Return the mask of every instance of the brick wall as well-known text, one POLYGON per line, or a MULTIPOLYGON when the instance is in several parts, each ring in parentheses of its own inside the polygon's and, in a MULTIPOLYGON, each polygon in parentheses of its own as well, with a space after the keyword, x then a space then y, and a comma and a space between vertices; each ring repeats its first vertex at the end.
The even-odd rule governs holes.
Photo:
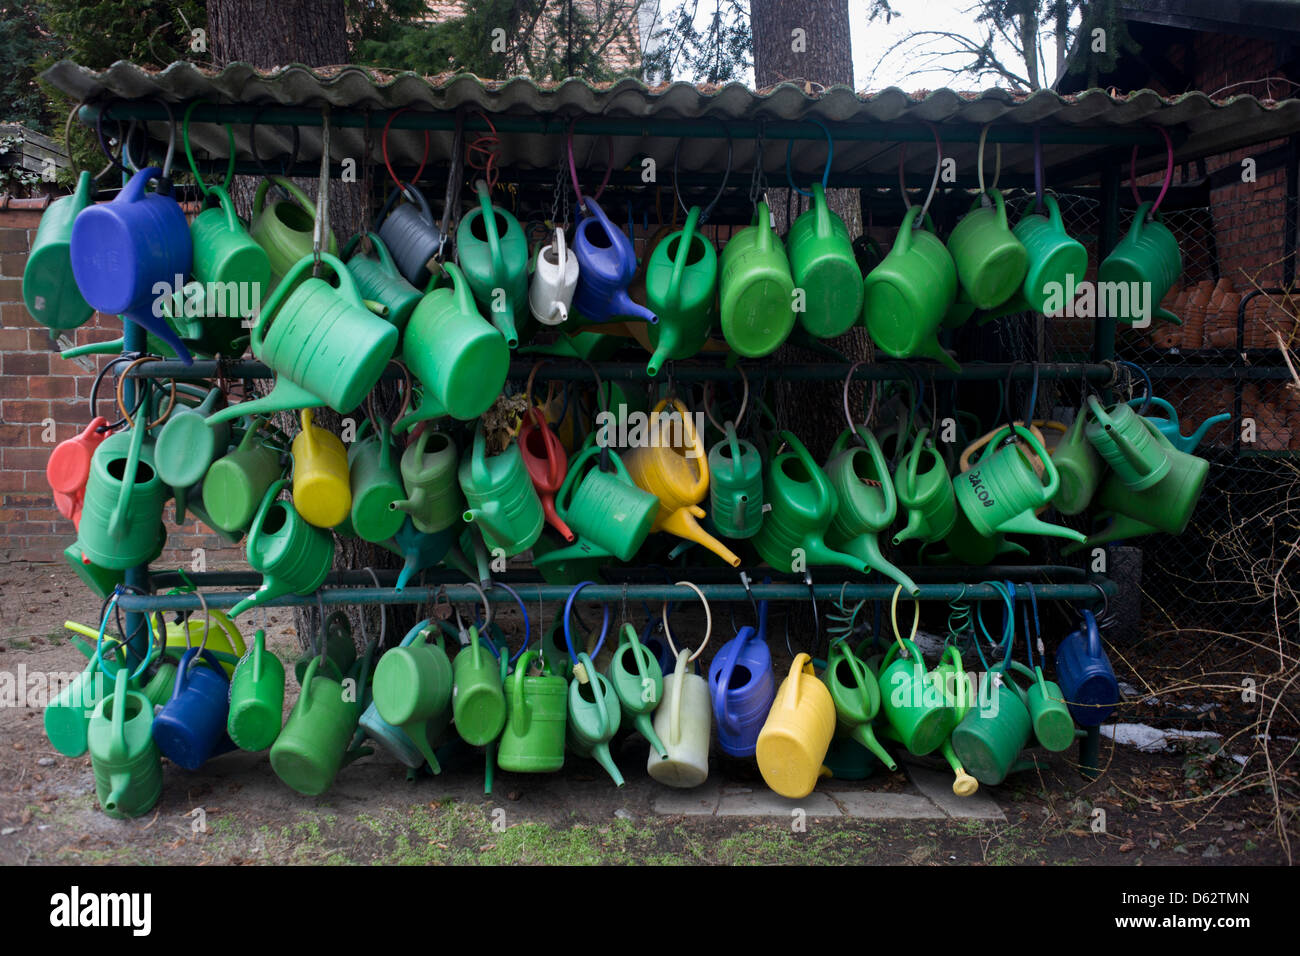
MULTIPOLYGON (((95 372, 109 357, 86 357, 79 361, 63 360, 51 344, 48 331, 32 319, 21 300, 21 277, 40 216, 38 210, 0 210, 0 561, 62 561, 62 550, 75 539, 75 526, 56 510, 45 476, 45 467, 54 444, 79 434, 91 417, 88 404, 95 372)), ((195 523, 176 529, 168 506, 169 545, 158 565, 190 565, 192 548, 205 547, 208 570, 237 570, 243 566, 242 549, 227 545, 195 523)), ((121 333, 121 320, 96 315, 83 327, 65 334, 76 345, 118 338, 121 333)), ((118 416, 111 408, 111 379, 106 379, 100 393, 100 414, 118 416)))

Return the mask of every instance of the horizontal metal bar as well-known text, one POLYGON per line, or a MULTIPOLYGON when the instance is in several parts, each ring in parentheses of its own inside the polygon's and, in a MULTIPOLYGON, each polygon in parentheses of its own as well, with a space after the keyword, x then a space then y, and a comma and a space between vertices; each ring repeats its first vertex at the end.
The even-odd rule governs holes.
MULTIPOLYGON (((827 134, 812 121, 695 119, 652 116, 637 118, 577 115, 576 135, 701 138, 753 140, 761 133, 766 140, 822 140, 827 134)), ((316 127, 323 125, 323 110, 304 107, 233 105, 200 103, 191 114, 190 123, 226 123, 246 125, 257 119, 258 125, 316 127)), ((1164 145, 1158 130, 1148 127, 1085 127, 1044 124, 1038 126, 1043 145, 1164 145)), ((892 143, 934 141, 929 123, 832 122, 824 123, 835 140, 892 143)), ((105 119, 168 121, 168 113, 158 102, 117 100, 104 105, 85 105, 79 112, 79 120, 93 128, 102 109, 105 119)), ((490 122, 498 132, 531 133, 560 136, 567 133, 574 116, 553 113, 529 116, 493 114, 490 122)), ((456 123, 456 111, 406 110, 392 120, 391 129, 426 130, 454 130, 456 123)), ((330 109, 330 124, 335 127, 366 127, 382 130, 396 111, 330 109)), ((1006 123, 989 125, 987 142, 1029 144, 1034 140, 1034 126, 1006 123)), ((978 142, 984 123, 935 124, 945 142, 978 142)), ((466 132, 485 131, 491 128, 481 115, 464 115, 463 127, 466 132)))
MULTIPOLYGON (((591 380, 593 367, 602 380, 635 381, 650 380, 644 364, 631 362, 598 362, 588 365, 575 359, 538 357, 546 363, 538 374, 543 380, 591 380)), ((1035 366, 1026 362, 1012 363, 967 364, 960 373, 932 364, 910 366, 914 371, 939 381, 976 381, 1033 379, 1035 366)), ((849 373, 850 365, 843 363, 815 364, 779 364, 774 361, 763 365, 744 365, 745 375, 751 379, 773 377, 789 380, 843 380, 849 373)), ((128 373, 131 377, 152 378, 216 378, 219 370, 216 360, 197 360, 189 367, 177 360, 163 360, 137 366, 128 373)), ((1109 365, 1088 363, 1041 363, 1036 366, 1040 379, 1086 379, 1090 381, 1108 381, 1114 372, 1109 365)), ((670 363, 671 376, 682 381, 728 381, 740 379, 740 371, 722 364, 696 364, 670 363)), ((900 361, 884 364, 863 364, 853 371, 854 380, 904 380, 909 377, 908 366, 900 361)), ((274 375, 263 363, 251 360, 223 362, 220 371, 228 378, 269 378, 274 375)), ((512 380, 526 379, 536 361, 515 360, 510 364, 509 375, 512 380)), ((385 374, 394 379, 402 377, 395 368, 385 374)))
MULTIPOLYGON (((428 604, 441 594, 457 604, 479 601, 479 592, 468 583, 436 586, 419 586, 402 589, 365 587, 345 588, 324 588, 309 596, 287 595, 265 602, 266 607, 390 604, 428 604)), ((691 587, 664 584, 642 585, 594 584, 584 588, 580 596, 583 601, 618 603, 624 601, 690 601, 699 599, 691 587)), ((698 586, 710 601, 747 602, 751 599, 779 601, 809 601, 809 588, 799 583, 753 584, 748 592, 741 584, 704 584, 698 586)), ((143 612, 201 610, 202 605, 194 592, 158 595, 122 594, 118 602, 122 610, 143 612)), ((919 584, 921 601, 984 601, 1003 600, 1003 593, 987 583, 963 584, 919 584)), ((1098 578, 1083 584, 1035 584, 1035 596, 1042 600, 1091 601, 1100 599, 1101 592, 1112 598, 1117 591, 1113 582, 1098 578)), ((891 598, 897 585, 861 583, 825 583, 812 586, 817 599, 878 600, 891 598)), ((528 583, 511 584, 526 601, 560 602, 574 590, 570 586, 528 583)), ((247 593, 204 591, 204 599, 211 608, 230 608, 246 597, 247 593)), ((515 598, 501 587, 485 591, 490 602, 514 602, 515 598)))

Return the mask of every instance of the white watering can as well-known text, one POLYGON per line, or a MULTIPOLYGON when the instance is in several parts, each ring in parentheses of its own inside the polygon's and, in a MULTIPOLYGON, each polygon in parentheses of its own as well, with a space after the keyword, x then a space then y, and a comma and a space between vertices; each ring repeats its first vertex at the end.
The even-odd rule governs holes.
POLYGON ((532 315, 539 323, 552 326, 562 324, 567 320, 569 309, 578 280, 579 268, 577 258, 567 250, 563 229, 556 227, 554 242, 539 250, 529 293, 529 302, 532 315))
POLYGON ((705 782, 709 772, 709 753, 712 729, 712 700, 707 680, 703 676, 688 672, 689 665, 699 656, 708 641, 712 623, 708 602, 700 591, 688 582, 677 582, 692 587, 704 602, 706 614, 706 631, 703 643, 692 653, 686 648, 676 651, 667 622, 667 603, 664 609, 664 633, 676 655, 676 668, 664 681, 664 698, 654 713, 653 724, 655 733, 666 748, 666 756, 661 756, 652 748, 648 757, 647 772, 656 781, 667 786, 684 789, 696 787, 705 782))

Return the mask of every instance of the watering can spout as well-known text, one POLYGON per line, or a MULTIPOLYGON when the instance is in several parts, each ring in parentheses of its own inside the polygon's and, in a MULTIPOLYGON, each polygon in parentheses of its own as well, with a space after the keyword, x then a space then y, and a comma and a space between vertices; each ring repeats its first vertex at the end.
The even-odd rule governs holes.
POLYGON ((153 335, 173 350, 179 360, 186 366, 193 365, 194 360, 188 349, 177 334, 163 317, 154 317, 151 313, 129 312, 122 315, 123 319, 130 320, 145 329, 148 333, 153 335))
POLYGON ((301 409, 322 407, 326 404, 321 398, 282 376, 278 376, 272 391, 265 396, 254 400, 231 404, 207 417, 205 421, 211 427, 249 415, 268 415, 278 412, 301 409))
POLYGON ((854 740, 866 748, 880 760, 891 772, 897 770, 897 764, 875 735, 871 723, 864 723, 855 726, 850 735, 854 740))
POLYGON ((934 359, 955 373, 961 371, 961 366, 939 343, 936 338, 930 338, 919 346, 916 354, 921 357, 926 357, 934 359))
POLYGON ((870 569, 866 563, 854 555, 832 549, 820 539, 813 539, 803 543, 807 550, 807 564, 812 565, 830 565, 847 567, 861 573, 867 573, 870 569))
POLYGON ((920 595, 920 588, 907 574, 885 558, 881 552, 877 535, 865 533, 846 541, 842 546, 843 550, 871 569, 874 569, 903 587, 909 596, 916 597, 920 595))
POLYGON ((131 784, 131 775, 127 772, 116 772, 110 774, 110 792, 104 803, 104 809, 110 812, 116 810, 129 793, 131 784))
POLYGON ((622 788, 625 784, 624 778, 613 760, 607 741, 593 745, 591 755, 609 775, 618 787, 622 788))
POLYGON ((909 509, 906 527, 893 537, 893 543, 897 546, 908 540, 918 538, 921 534, 924 524, 924 515, 918 510, 909 509))
POLYGON ((632 300, 626 289, 620 289, 611 297, 611 315, 624 317, 630 319, 642 321, 653 324, 658 324, 658 319, 654 312, 632 300))
POLYGON ((390 502, 390 510, 400 510, 409 514, 420 514, 428 502, 428 495, 426 489, 422 486, 418 486, 410 492, 408 498, 390 502))
POLYGON ((509 539, 511 530, 502 520, 503 516, 500 503, 495 501, 489 501, 476 508, 467 509, 463 516, 465 521, 470 523, 479 524, 493 536, 503 539, 509 539))
POLYGON ((1190 453, 1197 448, 1211 428, 1228 421, 1232 418, 1231 413, 1225 412, 1213 416, 1205 420, 1191 435, 1181 439, 1176 444, 1179 450, 1190 453))
POLYGON ((674 535, 701 545, 721 558, 733 567, 739 567, 742 560, 719 540, 711 535, 696 520, 705 516, 705 511, 697 505, 688 508, 681 508, 673 512, 662 521, 662 530, 674 535))
POLYGON ((400 572, 394 589, 399 592, 403 590, 406 584, 418 569, 418 553, 413 550, 406 554, 404 564, 400 572))
POLYGON ((636 729, 650 744, 652 749, 661 757, 666 759, 668 755, 667 751, 658 735, 654 731, 650 714, 644 713, 635 715, 634 722, 636 729))
POLYGON ((649 376, 656 377, 664 363, 670 359, 674 352, 678 348, 680 335, 677 329, 670 325, 662 325, 658 345, 647 364, 646 371, 649 376))
POLYGON ((491 322, 501 333, 504 338, 509 349, 516 349, 519 344, 519 338, 515 323, 514 316, 511 309, 507 306, 499 310, 491 310, 491 322))
POLYGON ((237 603, 230 611, 228 615, 232 620, 245 611, 263 604, 278 597, 291 593, 292 589, 288 584, 268 580, 255 592, 237 603))
POLYGON ((1087 536, 1080 532, 1059 525, 1055 525, 1041 520, 1031 511, 1027 511, 1004 521, 998 526, 998 530, 1004 532, 1029 534, 1067 538, 1073 541, 1080 542, 1087 540, 1087 536))
POLYGON ((1109 526, 1103 530, 1087 537, 1082 543, 1069 545, 1062 549, 1062 554, 1067 556, 1085 548, 1089 548, 1119 540, 1123 540, 1156 533, 1159 529, 1134 517, 1122 514, 1115 514, 1109 526))
POLYGON ((956 796, 965 797, 974 795, 978 789, 978 781, 965 771, 953 749, 950 736, 941 746, 941 753, 950 766, 956 776, 952 785, 953 792, 956 796))

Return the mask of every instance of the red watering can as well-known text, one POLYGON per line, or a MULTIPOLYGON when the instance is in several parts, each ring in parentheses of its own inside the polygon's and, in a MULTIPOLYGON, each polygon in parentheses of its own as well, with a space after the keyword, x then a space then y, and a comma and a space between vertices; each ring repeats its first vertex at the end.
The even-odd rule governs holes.
POLYGON ((46 468, 47 480, 53 492, 56 505, 61 514, 73 521, 75 526, 79 526, 86 484, 89 477, 92 458, 95 450, 109 435, 108 422, 101 416, 96 416, 81 434, 59 444, 52 453, 46 468))
POLYGON ((567 457, 558 437, 550 428, 540 407, 534 406, 524 414, 518 437, 518 444, 527 472, 541 500, 546 521, 570 543, 577 537, 555 510, 555 496, 563 484, 568 468, 567 457))

